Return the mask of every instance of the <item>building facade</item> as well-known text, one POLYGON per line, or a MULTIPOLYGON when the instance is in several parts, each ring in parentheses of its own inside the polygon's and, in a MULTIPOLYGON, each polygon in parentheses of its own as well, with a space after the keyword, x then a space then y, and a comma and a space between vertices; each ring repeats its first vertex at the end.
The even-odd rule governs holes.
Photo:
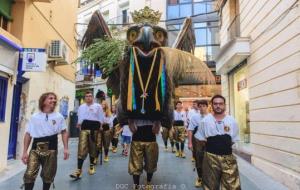
POLYGON ((220 16, 220 41, 221 49, 216 61, 217 72, 222 75, 222 92, 228 101, 228 110, 237 120, 240 127, 241 143, 237 148, 251 157, 251 163, 291 189, 300 189, 300 114, 300 97, 299 93, 300 87, 300 18, 299 0, 274 1, 260 0, 253 1, 239 0, 219 0, 218 5, 220 16))
MULTIPOLYGON (((78 7, 78 3, 70 0, 66 1, 24 0, 17 0, 15 1, 5 0, 0 3, 0 12, 1 24, 0 35, 5 37, 14 46, 9 48, 17 51, 14 53, 5 54, 2 50, 0 51, 1 61, 6 60, 4 64, 11 67, 3 71, 9 78, 2 80, 2 65, 1 68, 1 88, 7 84, 5 121, 0 121, 1 138, 0 143, 3 145, 0 149, 0 171, 6 168, 8 159, 20 159, 23 149, 23 138, 27 121, 33 113, 38 112, 38 100, 40 95, 45 92, 50 91, 55 92, 58 96, 58 106, 57 111, 61 111, 68 122, 68 112, 72 110, 74 106, 75 84, 75 67, 71 63, 77 58, 77 47, 74 38, 75 34, 76 12, 78 7), (23 72, 21 68, 21 64, 22 54, 22 48, 38 48, 45 49, 47 54, 46 63, 47 61, 45 72, 23 72), (59 59, 51 57, 48 53, 50 49, 53 40, 59 41, 63 52, 63 57, 59 59), (13 59, 17 60, 12 67, 13 59), (4 55, 7 59, 2 59, 4 55)), ((5 96, 1 95, 1 102, 5 96)))

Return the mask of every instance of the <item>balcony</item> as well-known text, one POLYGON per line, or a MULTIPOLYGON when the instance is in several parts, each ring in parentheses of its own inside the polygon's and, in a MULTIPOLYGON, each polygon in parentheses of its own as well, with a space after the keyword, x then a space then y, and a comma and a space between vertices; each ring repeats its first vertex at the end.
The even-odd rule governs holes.
POLYGON ((216 70, 218 74, 226 74, 229 72, 238 65, 250 55, 250 38, 248 37, 241 37, 240 35, 239 16, 236 16, 230 24, 228 28, 227 29, 227 33, 229 40, 220 50, 220 51, 216 58, 216 70))

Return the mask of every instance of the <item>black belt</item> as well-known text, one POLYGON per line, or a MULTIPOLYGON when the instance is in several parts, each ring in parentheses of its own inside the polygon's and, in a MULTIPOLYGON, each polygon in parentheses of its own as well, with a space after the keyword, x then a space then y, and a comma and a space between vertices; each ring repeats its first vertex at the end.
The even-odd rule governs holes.
POLYGON ((110 125, 106 123, 102 125, 103 131, 106 131, 110 129, 109 126, 110 125))
POLYGON ((207 138, 206 149, 207 152, 218 155, 228 155, 232 154, 232 143, 231 136, 227 134, 223 134, 225 135, 218 135, 210 137, 207 138))
POLYGON ((154 126, 150 125, 144 125, 146 126, 141 126, 137 127, 137 131, 133 134, 132 139, 132 141, 151 142, 155 142, 156 140, 156 136, 152 131, 152 127, 154 126))
POLYGON ((37 144, 41 142, 48 142, 48 150, 57 150, 57 146, 58 142, 57 134, 54 134, 56 135, 42 137, 38 138, 34 138, 33 141, 32 145, 32 149, 35 150, 37 149, 37 144))
POLYGON ((184 121, 182 120, 176 120, 173 122, 173 126, 184 126, 184 121))
POLYGON ((83 120, 81 127, 81 130, 99 130, 100 126, 100 122, 98 121, 87 120, 83 120))

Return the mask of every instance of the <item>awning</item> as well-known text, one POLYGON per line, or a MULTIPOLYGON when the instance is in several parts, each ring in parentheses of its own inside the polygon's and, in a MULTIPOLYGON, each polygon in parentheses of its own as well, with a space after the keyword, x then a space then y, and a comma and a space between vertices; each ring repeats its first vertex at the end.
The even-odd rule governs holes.
POLYGON ((12 20, 11 13, 11 8, 14 1, 15 0, 0 0, 0 15, 4 17, 9 20, 12 20))

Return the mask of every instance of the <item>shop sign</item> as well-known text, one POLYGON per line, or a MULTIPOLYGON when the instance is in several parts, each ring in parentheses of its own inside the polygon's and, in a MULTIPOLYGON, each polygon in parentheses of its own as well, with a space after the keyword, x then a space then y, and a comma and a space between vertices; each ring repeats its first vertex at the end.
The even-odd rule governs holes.
POLYGON ((242 79, 244 80, 239 81, 237 84, 238 91, 242 90, 246 88, 247 88, 247 79, 242 79))

